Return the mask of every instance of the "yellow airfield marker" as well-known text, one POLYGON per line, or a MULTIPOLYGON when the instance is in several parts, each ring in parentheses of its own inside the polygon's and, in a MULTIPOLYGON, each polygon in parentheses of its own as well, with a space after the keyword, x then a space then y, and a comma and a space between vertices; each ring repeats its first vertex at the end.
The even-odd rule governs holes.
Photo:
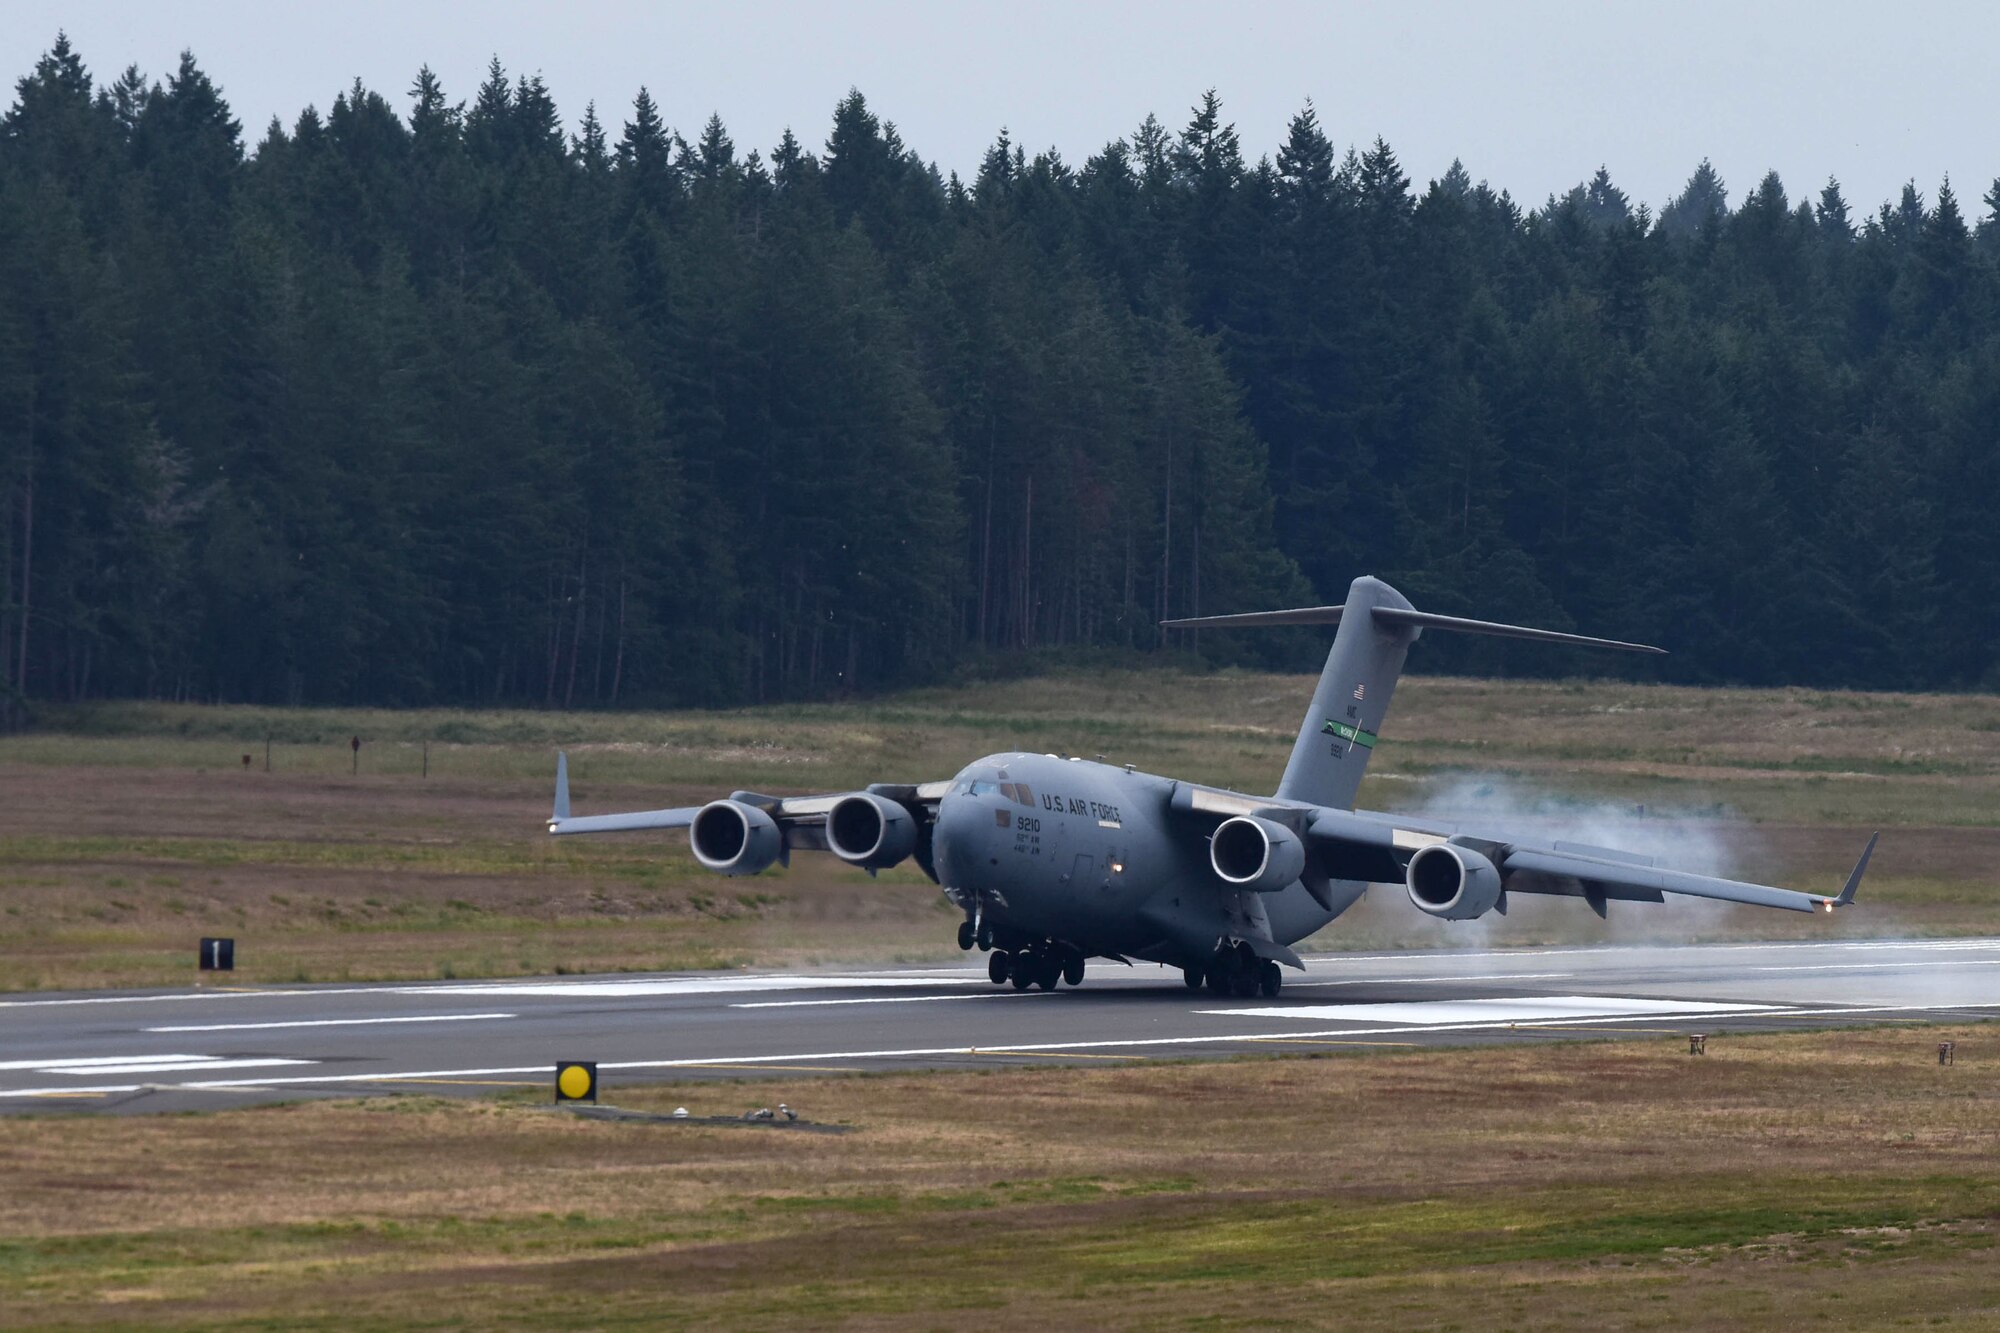
POLYGON ((566 1062, 556 1066, 555 1100, 559 1103, 585 1101, 595 1103, 597 1099, 597 1068, 595 1062, 566 1062))

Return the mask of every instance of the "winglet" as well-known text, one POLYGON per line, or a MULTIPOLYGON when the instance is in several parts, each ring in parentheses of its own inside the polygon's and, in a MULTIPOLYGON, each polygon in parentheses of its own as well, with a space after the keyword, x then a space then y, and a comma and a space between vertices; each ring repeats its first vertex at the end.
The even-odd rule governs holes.
POLYGON ((1872 835, 1867 845, 1853 869, 1840 895, 1829 903, 1829 908, 1849 906, 1853 903, 1855 895, 1879 838, 1879 830, 1872 835))
POLYGON ((551 827, 570 818, 571 810, 566 758, 566 753, 559 751, 553 812, 550 821, 551 827))

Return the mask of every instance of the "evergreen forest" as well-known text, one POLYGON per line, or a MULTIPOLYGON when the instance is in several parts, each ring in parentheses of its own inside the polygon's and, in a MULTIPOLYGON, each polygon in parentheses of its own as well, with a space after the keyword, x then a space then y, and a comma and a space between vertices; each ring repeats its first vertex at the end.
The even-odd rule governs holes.
POLYGON ((1384 576, 1425 609, 1664 644, 1670 657, 1632 661, 1489 640, 1426 643, 1418 666, 1912 689, 2000 685, 2000 181, 1975 206, 1938 181, 1871 208, 1830 181, 1796 197, 1774 171, 1735 196, 1707 162, 1658 210, 1632 201, 1601 168, 1564 196, 1521 202, 1458 165, 1420 186, 1385 142, 1299 109, 1274 158, 1251 161, 1214 93, 1074 163, 998 136, 971 179, 940 172, 856 91, 837 103, 823 139, 742 149, 718 116, 676 127, 651 93, 565 121, 544 82, 493 65, 479 88, 447 91, 427 68, 393 93, 355 86, 252 137, 191 54, 158 81, 133 68, 106 81, 61 37, 17 83, 0 128, 0 709, 17 722, 38 702, 101 698, 384 704, 719 705, 921 685, 971 663, 1195 651, 1208 660, 1317 665, 1312 638, 1205 633, 1194 643, 1163 640, 1159 619, 1337 601, 1357 573, 1384 576))

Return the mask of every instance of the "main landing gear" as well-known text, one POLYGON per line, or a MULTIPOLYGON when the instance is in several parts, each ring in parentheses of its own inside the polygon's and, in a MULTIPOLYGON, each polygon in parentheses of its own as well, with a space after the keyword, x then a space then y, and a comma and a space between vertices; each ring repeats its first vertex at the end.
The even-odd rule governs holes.
POLYGON ((1019 991, 1038 985, 1045 991, 1054 990, 1060 981, 1073 987, 1081 984, 1085 974, 1085 958, 1078 950, 1045 939, 1015 951, 995 950, 989 955, 988 976, 995 985, 1010 984, 1019 991))
POLYGON ((1199 990, 1204 983, 1217 996, 1231 995, 1246 998, 1260 995, 1266 998, 1276 998, 1282 986, 1282 975, 1279 965, 1273 960, 1260 959, 1248 945, 1240 943, 1219 947, 1204 966, 1184 967, 1184 982, 1190 990, 1199 990))

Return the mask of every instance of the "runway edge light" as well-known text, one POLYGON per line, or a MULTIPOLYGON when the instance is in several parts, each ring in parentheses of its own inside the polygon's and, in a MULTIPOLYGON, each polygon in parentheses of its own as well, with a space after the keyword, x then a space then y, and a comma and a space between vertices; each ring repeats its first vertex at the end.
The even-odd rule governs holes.
POLYGON ((596 1103, 598 1090, 597 1067, 594 1062, 560 1062, 555 1067, 555 1099, 556 1103, 577 1102, 596 1103))

